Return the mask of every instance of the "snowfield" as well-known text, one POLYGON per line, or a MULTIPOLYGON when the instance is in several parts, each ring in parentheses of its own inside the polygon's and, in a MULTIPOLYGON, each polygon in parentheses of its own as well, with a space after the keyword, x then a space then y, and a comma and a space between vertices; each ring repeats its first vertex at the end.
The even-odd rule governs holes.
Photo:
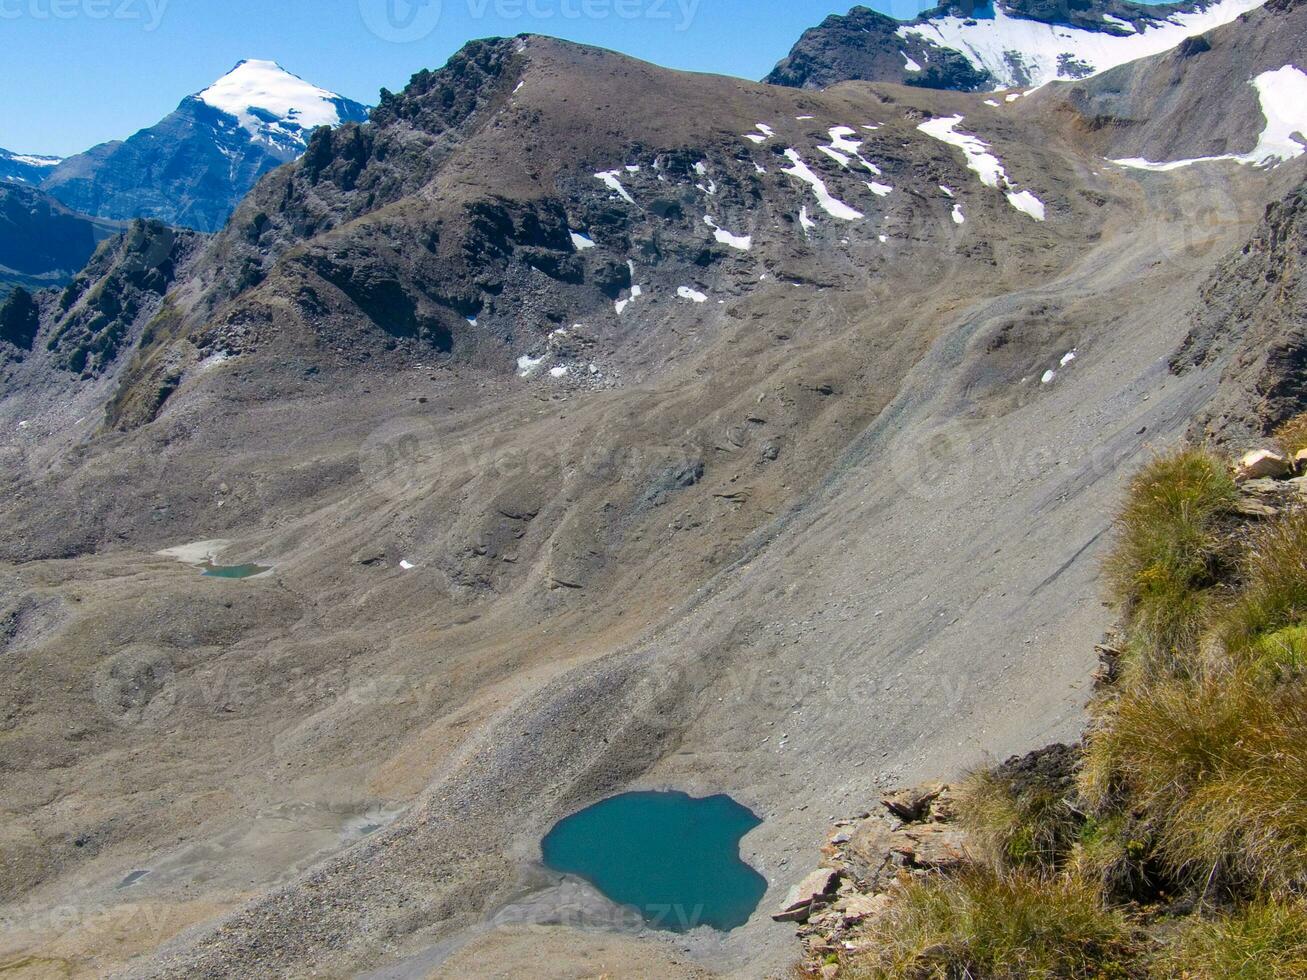
POLYGON ((993 19, 975 19, 952 16, 933 20, 926 24, 902 26, 896 33, 904 39, 917 38, 959 51, 977 68, 989 71, 999 89, 1023 86, 1039 87, 1061 78, 1072 78, 1073 74, 1064 74, 1059 63, 1063 57, 1088 66, 1091 74, 1101 73, 1124 63, 1168 51, 1185 39, 1229 23, 1244 13, 1262 6, 1265 0, 1219 0, 1201 11, 1158 19, 1131 33, 1121 34, 1125 27, 1113 21, 1107 21, 1115 32, 1099 32, 1012 17, 996 2, 993 19))
POLYGON ((239 123, 254 139, 278 145, 289 140, 306 146, 306 134, 319 126, 339 126, 343 120, 336 102, 340 96, 313 85, 290 73, 272 61, 247 60, 240 63, 233 70, 196 96, 200 101, 237 119, 239 123))

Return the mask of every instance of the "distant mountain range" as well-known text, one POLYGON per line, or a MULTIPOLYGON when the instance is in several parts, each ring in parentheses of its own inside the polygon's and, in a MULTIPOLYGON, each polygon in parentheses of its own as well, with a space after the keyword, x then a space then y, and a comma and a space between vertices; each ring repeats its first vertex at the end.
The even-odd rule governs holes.
POLYGON ((1052 81, 1082 79, 1141 58, 1159 54, 1262 5, 1266 0, 1200 0, 1164 5, 1147 5, 1129 0, 1079 0, 1071 4, 1042 0, 1008 0, 983 4, 948 2, 912 21, 899 21, 860 5, 844 16, 833 16, 807 32, 764 81, 793 87, 819 89, 842 81, 859 80, 893 82, 928 88, 976 91, 1036 87, 1052 81))
POLYGON ((156 124, 124 140, 106 143, 64 160, 0 152, 0 179, 36 185, 69 207, 89 215, 113 219, 154 218, 173 225, 209 232, 221 228, 234 208, 263 174, 303 154, 313 129, 366 119, 367 107, 306 82, 270 61, 246 60, 202 92, 185 98, 175 111, 156 124))
POLYGON ((16 286, 32 289, 64 285, 87 264, 99 243, 121 230, 120 223, 76 213, 35 188, 20 183, 0 181, 0 299, 16 286))
POLYGON ((0 181, 16 182, 32 185, 39 185, 61 161, 61 158, 55 157, 19 154, 0 148, 0 181))

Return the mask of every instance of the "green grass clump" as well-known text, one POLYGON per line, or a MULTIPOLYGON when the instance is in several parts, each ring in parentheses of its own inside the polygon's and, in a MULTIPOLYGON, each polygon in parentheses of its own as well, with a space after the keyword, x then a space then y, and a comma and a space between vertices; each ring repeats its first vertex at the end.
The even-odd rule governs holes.
POLYGON ((1255 658, 1268 652, 1264 642, 1274 634, 1307 621, 1307 511, 1296 510, 1261 528, 1252 535, 1242 561, 1244 585, 1235 601, 1221 613, 1218 631, 1231 655, 1237 659, 1251 654, 1255 658))
POLYGON ((1228 917, 1212 921, 1192 920, 1154 961, 1153 976, 1193 980, 1285 980, 1296 977, 1307 977, 1307 907, 1301 901, 1292 903, 1258 902, 1228 917))
POLYGON ((1080 790, 1098 812, 1142 813, 1151 854, 1178 882, 1197 889, 1268 890, 1279 894, 1307 885, 1307 691, 1299 682, 1270 687, 1246 671, 1232 671, 1190 680, 1172 680, 1126 691, 1110 709, 1110 718, 1091 736, 1080 790))
POLYGON ((1209 589, 1220 581, 1230 558, 1220 524, 1237 498, 1237 489, 1226 466, 1206 451, 1186 450, 1151 461, 1132 483, 1124 509, 1117 521, 1118 543, 1104 567, 1114 600, 1123 608, 1132 636, 1130 653, 1142 661, 1135 668, 1148 673, 1182 673, 1189 669, 1197 643, 1205 625, 1209 589))
POLYGON ((1080 836, 1084 818, 1059 791, 1043 787, 1019 788, 989 769, 970 774, 959 788, 957 800, 959 819, 968 832, 973 851, 989 863, 1004 870, 1028 870, 1053 871, 1064 863, 1080 836))
POLYGON ((855 978, 999 978, 1121 978, 1139 976, 1141 948, 1133 925, 1125 913, 1106 907, 1098 888, 1067 875, 1052 877, 1019 873, 1006 874, 979 866, 955 878, 918 881, 903 886, 889 912, 871 928, 872 950, 849 963, 848 975, 855 978))

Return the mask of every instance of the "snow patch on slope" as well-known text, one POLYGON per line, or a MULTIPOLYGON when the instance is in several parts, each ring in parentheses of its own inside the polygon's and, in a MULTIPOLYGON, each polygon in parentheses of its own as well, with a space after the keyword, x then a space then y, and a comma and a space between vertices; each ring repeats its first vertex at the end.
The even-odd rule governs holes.
POLYGON ((1139 158, 1112 161, 1118 164, 1138 169, 1168 171, 1201 162, 1228 161, 1246 165, 1271 166, 1298 157, 1307 151, 1303 141, 1307 139, 1307 74, 1292 64, 1279 69, 1262 73, 1250 82, 1257 90, 1266 124, 1254 149, 1248 153, 1156 163, 1139 158))
POLYGON ((785 151, 785 156, 791 161, 792 167, 783 168, 783 172, 797 178, 810 186, 820 205, 831 216, 842 220, 851 221, 863 218, 863 214, 837 199, 831 194, 824 181, 809 168, 797 151, 791 148, 785 151))
POLYGON ((1004 190, 1010 206, 1038 221, 1045 221, 1045 205, 1030 191, 1017 192, 1012 188, 1002 163, 990 150, 989 145, 974 135, 956 132, 956 127, 964 120, 962 115, 934 118, 918 126, 919 130, 936 139, 961 149, 967 161, 968 168, 977 173, 983 184, 989 187, 1004 190))

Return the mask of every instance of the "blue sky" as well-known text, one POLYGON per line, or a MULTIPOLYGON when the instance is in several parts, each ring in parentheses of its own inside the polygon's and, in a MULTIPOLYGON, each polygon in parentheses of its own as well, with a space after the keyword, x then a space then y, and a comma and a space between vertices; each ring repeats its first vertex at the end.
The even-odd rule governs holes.
MULTIPOLYGON (((801 32, 831 13, 845 13, 854 1, 804 0, 418 0, 416 7, 408 0, 0 0, 0 146, 14 151, 68 155, 105 140, 123 138, 169 113, 183 96, 202 89, 244 57, 274 60, 306 80, 372 105, 381 86, 399 90, 415 70, 439 66, 469 38, 532 32, 550 34, 619 50, 666 66, 759 78, 788 50, 801 32)), ((909 0, 877 0, 873 5, 906 19, 930 4, 909 0)))

